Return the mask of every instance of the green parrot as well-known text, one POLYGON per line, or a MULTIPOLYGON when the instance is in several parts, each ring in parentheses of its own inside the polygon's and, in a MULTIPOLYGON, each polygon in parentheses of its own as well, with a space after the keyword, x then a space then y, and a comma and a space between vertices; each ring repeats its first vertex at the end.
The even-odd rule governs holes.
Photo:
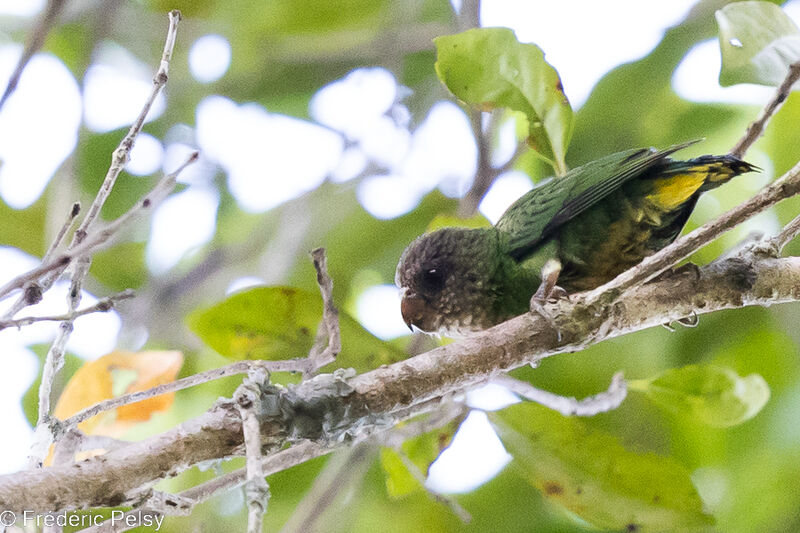
POLYGON ((401 311, 406 324, 426 332, 457 336, 485 329, 530 310, 532 296, 540 286, 542 268, 549 259, 556 259, 562 264, 557 284, 569 293, 595 288, 672 242, 679 234, 702 192, 712 189, 740 174, 759 169, 733 156, 704 156, 686 161, 671 160, 668 156, 696 141, 661 150, 635 149, 613 154, 581 166, 536 187, 518 199, 493 227, 476 229, 449 227, 420 236, 407 247, 399 260, 395 281, 401 292, 401 311))

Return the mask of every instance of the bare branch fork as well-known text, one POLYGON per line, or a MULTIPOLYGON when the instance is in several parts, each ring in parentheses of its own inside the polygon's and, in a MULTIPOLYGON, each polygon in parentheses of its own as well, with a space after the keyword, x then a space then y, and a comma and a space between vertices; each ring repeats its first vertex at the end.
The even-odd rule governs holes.
POLYGON ((153 88, 139 115, 114 153, 111 164, 102 185, 66 251, 54 258, 55 252, 79 211, 79 204, 74 204, 69 218, 49 249, 41 265, 35 269, 14 279, 0 289, 0 298, 7 296, 15 289, 29 287, 13 306, 8 318, 12 318, 15 313, 32 302, 31 289, 38 295, 49 288, 70 264, 73 268, 69 293, 67 298, 68 312, 45 359, 39 393, 38 419, 29 460, 29 467, 40 467, 50 445, 56 436, 50 413, 50 398, 54 379, 63 365, 64 351, 72 330, 81 298, 82 285, 91 263, 91 255, 109 242, 125 224, 168 194, 174 188, 178 173, 197 158, 196 152, 175 172, 167 175, 140 203, 102 230, 89 233, 125 164, 138 134, 153 103, 167 82, 168 68, 175 42, 180 14, 177 10, 169 13, 169 27, 160 65, 153 80, 153 88), (43 283, 42 277, 49 274, 49 278, 43 283))

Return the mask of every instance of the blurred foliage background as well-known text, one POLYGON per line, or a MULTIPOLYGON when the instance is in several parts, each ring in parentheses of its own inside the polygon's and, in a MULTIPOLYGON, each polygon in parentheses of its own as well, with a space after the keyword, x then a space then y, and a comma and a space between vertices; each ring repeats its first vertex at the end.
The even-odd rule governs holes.
MULTIPOLYGON (((267 111, 313 121, 308 105, 319 89, 362 67, 383 67, 406 89, 396 98, 409 115, 394 122, 414 132, 437 102, 451 98, 435 76, 432 38, 461 30, 465 23, 446 0, 328 0, 216 1, 172 0, 69 2, 42 50, 61 59, 80 85, 101 44, 114 43, 154 68, 163 47, 167 10, 180 9, 183 15, 163 113, 143 130, 166 145, 176 141, 196 148, 197 105, 211 95, 221 95, 239 104, 251 102, 267 111), (189 44, 207 34, 219 34, 229 41, 233 56, 227 74, 204 85, 188 73, 189 44)), ((771 387, 771 400, 756 418, 730 429, 712 428, 663 412, 635 392, 615 411, 584 420, 587 427, 615 435, 627 449, 669 456, 685 466, 720 532, 789 531, 800 529, 800 493, 792 490, 800 480, 800 330, 800 306, 786 305, 770 309, 750 308, 703 315, 698 327, 671 332, 657 328, 605 342, 579 353, 550 358, 538 368, 519 370, 514 374, 552 392, 580 398, 603 390, 618 369, 634 380, 691 363, 725 364, 741 374, 760 373, 771 387)), ((392 284, 397 258, 411 239, 423 232, 437 215, 455 215, 460 201, 434 188, 408 214, 380 220, 364 209, 356 192, 362 179, 388 172, 385 164, 371 160, 351 181, 326 180, 308 192, 262 212, 245 211, 230 191, 227 170, 208 159, 206 184, 217 191, 219 201, 214 236, 165 271, 154 272, 146 263, 147 222, 134 229, 132 237, 97 256, 87 286, 97 296, 132 286, 138 298, 119 307, 123 323, 119 347, 163 349, 185 351, 184 376, 229 362, 199 341, 185 325, 189 312, 221 302, 232 281, 245 275, 310 291, 317 291, 308 249, 326 246, 338 306, 354 315, 359 294, 374 284, 392 284)), ((645 57, 608 71, 579 108, 567 161, 572 167, 615 151, 642 146, 664 146, 700 137, 707 141, 688 149, 689 155, 727 152, 759 110, 758 106, 690 102, 679 97, 670 85, 675 68, 694 45, 717 34, 713 13, 727 1, 700 0, 645 57)), ((474 518, 468 525, 422 491, 392 499, 377 456, 371 456, 362 479, 353 480, 321 521, 320 531, 582 531, 586 526, 536 490, 513 464, 477 489, 456 497, 474 518)), ((0 204, 0 242, 40 257, 63 218, 64 206, 78 198, 87 206, 94 196, 125 127, 98 134, 82 126, 75 149, 34 205, 20 211, 0 204)), ((688 223, 691 229, 747 198, 767 181, 789 169, 800 156, 800 95, 794 92, 747 158, 766 170, 708 194, 688 223)), ((288 519, 328 459, 319 459, 270 477, 271 494, 264 530, 275 531, 288 519)), ((162 531, 241 531, 247 516, 240 490, 199 505, 189 517, 168 518, 162 531)), ((155 434, 207 409, 218 396, 233 393, 238 377, 178 393, 172 410, 133 430, 130 439, 155 434)), ((401 337, 383 347, 355 323, 343 342, 359 355, 340 362, 363 370, 433 345, 433 340, 401 337)), ((800 200, 794 199, 699 251, 691 261, 706 264, 756 229, 774 229, 800 212, 800 200)), ((122 175, 104 211, 106 219, 119 215, 155 184, 161 172, 146 176, 122 175)), ((214 477, 215 470, 194 469, 158 487, 175 491, 214 477)), ((535 158, 522 156, 515 165, 536 182, 550 171, 535 158)), ((23 43, 33 20, 7 18, 7 38, 23 43)), ((24 401, 30 417, 36 410, 32 393, 24 401)), ((215 468, 227 471, 243 464, 233 460, 215 468)), ((291 180, 293 176, 264 176, 264 180, 291 180)), ((793 243, 787 252, 800 254, 800 243, 793 243)), ((63 379, 78 367, 71 362, 63 379)), ((359 144, 343 136, 346 147, 359 144)), ((576 38, 574 47, 591 46, 576 38)))

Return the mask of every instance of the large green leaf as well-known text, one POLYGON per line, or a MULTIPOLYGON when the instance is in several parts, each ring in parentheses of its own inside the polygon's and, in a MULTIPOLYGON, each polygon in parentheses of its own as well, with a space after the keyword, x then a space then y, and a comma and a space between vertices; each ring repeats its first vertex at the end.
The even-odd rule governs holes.
POLYGON ((558 73, 545 61, 543 52, 537 45, 519 43, 512 30, 505 28, 480 28, 453 35, 439 37, 435 39, 438 55, 436 70, 439 77, 452 93, 461 100, 486 111, 499 107, 510 108, 524 113, 528 120, 528 141, 533 149, 552 163, 557 172, 562 173, 566 170, 565 156, 572 130, 573 117, 572 110, 564 92, 558 73))
POLYGON ((728 86, 740 83, 755 83, 767 85, 779 85, 786 76, 789 65, 800 60, 800 31, 792 20, 777 5, 767 2, 755 1, 733 2, 716 12, 716 17, 719 27, 719 39, 722 56, 722 67, 719 79, 721 85, 728 86))
MULTIPOLYGON (((258 287, 237 293, 210 308, 197 310, 188 316, 189 328, 212 348, 224 356, 233 359, 254 359, 277 360, 305 357, 312 346, 321 317, 322 299, 318 293, 291 287, 258 287)), ((349 315, 340 311, 339 319, 343 346, 341 355, 329 367, 353 367, 359 372, 404 358, 405 354, 397 348, 374 337, 349 315)))
POLYGON ((528 481, 540 490, 544 496, 559 503, 593 525, 604 528, 628 531, 673 531, 708 525, 714 520, 703 512, 702 503, 686 469, 674 460, 651 453, 641 454, 628 451, 610 434, 589 430, 580 419, 565 417, 540 405, 525 402, 488 415, 495 426, 501 439, 528 481))
POLYGON ((629 390, 636 390, 644 393, 657 404, 674 413, 690 417, 700 422, 716 427, 727 427, 740 424, 752 418, 764 407, 770 396, 770 388, 760 374, 751 374, 742 378, 731 368, 712 365, 690 365, 681 368, 669 370, 651 379, 629 381, 629 390))

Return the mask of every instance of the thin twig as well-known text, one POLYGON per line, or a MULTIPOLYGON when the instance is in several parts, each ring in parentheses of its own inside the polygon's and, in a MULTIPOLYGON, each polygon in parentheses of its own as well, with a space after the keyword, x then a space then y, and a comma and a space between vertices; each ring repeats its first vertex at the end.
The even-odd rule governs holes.
POLYGON ((785 246, 800 234, 800 214, 793 219, 775 236, 769 240, 770 244, 775 247, 775 249, 779 254, 785 247, 785 246))
POLYGON ((333 283, 327 272, 324 248, 313 250, 312 255, 317 273, 317 278, 324 301, 322 326, 327 333, 327 347, 321 348, 322 342, 315 343, 307 358, 274 361, 256 360, 239 361, 221 368, 214 369, 141 391, 134 392, 100 402, 83 410, 61 422, 62 427, 72 427, 100 413, 166 393, 173 392, 236 374, 248 373, 261 369, 270 372, 307 372, 311 369, 315 370, 334 360, 341 348, 341 344, 337 310, 332 301, 332 291, 333 283))
MULTIPOLYGON (((167 82, 169 62, 172 56, 177 33, 177 27, 181 17, 179 11, 174 10, 169 13, 169 26, 159 67, 153 78, 153 88, 138 116, 123 139, 113 153, 111 163, 103 182, 88 211, 75 233, 69 248, 74 253, 75 249, 81 245, 87 237, 90 228, 96 220, 118 177, 129 160, 129 156, 136 139, 142 128, 147 115, 159 94, 167 82)), ((82 295, 82 285, 91 264, 91 255, 84 255, 79 258, 77 262, 73 263, 73 271, 68 299, 70 313, 79 307, 82 295)), ((114 222, 119 223, 124 216, 114 222)), ((173 189, 174 183, 167 192, 173 189)))
POLYGON ((534 387, 530 384, 505 375, 498 376, 492 379, 492 382, 505 387, 516 394, 528 400, 533 401, 567 416, 592 416, 615 409, 620 405, 627 395, 627 385, 622 372, 617 372, 613 377, 607 390, 598 394, 579 400, 573 397, 560 396, 534 387))
POLYGON ((424 417, 410 421, 394 428, 392 430, 381 436, 383 445, 395 448, 401 445, 404 441, 430 432, 440 428, 455 420, 461 421, 469 412, 469 407, 462 402, 454 402, 451 397, 446 397, 439 401, 438 408, 424 417))
MULTIPOLYGON (((68 263, 74 264, 70 288, 67 298, 69 318, 62 322, 55 340, 45 359, 39 393, 39 412, 29 463, 32 468, 40 468, 49 447, 57 436, 51 424, 50 404, 53 382, 63 364, 64 352, 73 328, 74 318, 82 296, 82 284, 91 263, 91 255, 110 240, 113 235, 133 218, 168 194, 175 186, 177 174, 197 158, 196 152, 174 173, 167 175, 143 201, 100 231, 94 232, 87 239, 89 229, 95 221, 111 191, 116 180, 127 162, 135 140, 156 97, 166 83, 168 75, 168 68, 176 38, 180 12, 172 11, 169 15, 169 27, 161 61, 153 81, 153 89, 140 114, 112 156, 112 162, 103 183, 87 213, 74 235, 66 254, 50 260, 56 267, 51 270, 65 269, 68 263), (77 263, 72 262, 77 257, 77 263)), ((36 282, 39 278, 29 278, 28 283, 36 282)), ((43 261, 42 268, 49 263, 43 261)), ((56 281, 54 275, 50 281, 56 281)), ((5 295, 0 290, 0 297, 5 295)))
MULTIPOLYGON (((296 444, 287 449, 278 452, 263 459, 261 464, 262 472, 265 476, 284 470, 290 466, 318 457, 325 455, 333 451, 332 448, 313 441, 305 441, 296 444)), ((180 497, 191 501, 195 504, 200 503, 223 491, 235 488, 246 482, 246 468, 240 469, 179 493, 180 497)))
POLYGON ((587 293, 585 297, 585 303, 593 303, 604 297, 617 295, 634 286, 652 279, 721 235, 737 226, 745 220, 786 199, 800 193, 800 161, 792 169, 744 203, 737 206, 710 222, 679 238, 671 244, 616 277, 607 283, 587 293))
POLYGON ((469 114, 471 127, 477 147, 477 163, 472 185, 461 201, 459 208, 459 214, 464 217, 469 217, 474 213, 481 200, 495 179, 498 175, 491 166, 490 133, 483 130, 483 112, 479 109, 470 109, 469 114))
POLYGON ((109 245, 113 242, 113 238, 125 228, 134 220, 157 205, 172 192, 177 182, 177 178, 184 169, 198 159, 199 153, 194 151, 176 170, 164 176, 150 192, 146 195, 135 205, 125 213, 101 229, 92 231, 83 241, 68 250, 67 254, 73 258, 80 258, 88 256, 109 245))
MULTIPOLYGON (((137 118, 130 127, 128 132, 113 153, 112 161, 102 184, 86 215, 73 236, 70 248, 73 252, 87 237, 90 227, 94 224, 118 177, 129 160, 131 151, 136 139, 142 128, 147 115, 159 94, 167 82, 169 64, 173 51, 177 34, 177 29, 181 16, 179 11, 174 10, 169 13, 169 26, 160 64, 153 78, 153 88, 137 118)), ((91 255, 86 255, 79 258, 77 262, 73 263, 73 271, 68 299, 69 308, 72 313, 79 306, 82 295, 82 285, 91 264, 91 255)), ((173 189, 174 185, 166 193, 173 189)))
POLYGON ((178 24, 181 18, 180 11, 174 10, 169 13, 169 26, 159 67, 153 78, 153 88, 136 120, 132 124, 128 132, 113 153, 112 161, 99 191, 77 231, 74 237, 72 247, 85 240, 89 229, 98 216, 105 202, 112 190, 117 178, 128 161, 130 152, 152 106, 161 91, 166 84, 168 77, 169 63, 171 59, 176 39, 178 24))
POLYGON ((425 488, 427 492, 433 499, 447 507, 465 524, 470 523, 472 518, 470 513, 460 505, 455 498, 438 492, 430 488, 426 484, 426 477, 420 469, 407 455, 399 446, 395 451, 408 471, 417 482, 425 488))
POLYGON ((739 158, 743 157, 746 152, 755 141, 761 136, 767 123, 771 118, 783 104, 790 94, 792 87, 800 78, 800 60, 790 65, 786 78, 777 89, 775 94, 771 100, 765 106, 756 120, 749 125, 744 135, 730 151, 729 154, 739 158))
POLYGON ((300 532, 307 533, 317 530, 316 524, 326 510, 330 508, 344 489, 349 488, 363 478, 363 474, 370 464, 376 447, 365 442, 361 443, 341 452, 330 459, 323 470, 317 477, 312 487, 296 508, 292 515, 280 531, 284 533, 300 532))
MULTIPOLYGON (((110 520, 89 528, 83 529, 80 533, 99 533, 107 531, 125 531, 138 527, 138 523, 126 521, 127 516, 134 517, 142 513, 156 515, 189 515, 193 507, 221 493, 242 486, 247 480, 247 468, 242 468, 221 476, 176 494, 170 494, 154 491, 141 508, 126 512, 124 516, 117 522, 133 524, 128 528, 112 530, 110 520)), ((261 462, 262 474, 266 476, 285 470, 291 466, 331 453, 335 449, 312 441, 305 441, 296 444, 289 448, 263 458, 261 462)))
POLYGON ((16 319, 4 320, 0 320, 0 330, 10 327, 15 327, 20 328, 37 322, 73 320, 81 316, 98 312, 107 312, 113 309, 116 302, 134 297, 133 290, 126 290, 99 300, 93 305, 73 312, 60 315, 40 316, 32 316, 16 319))
POLYGON ((52 388, 55 378, 63 363, 66 344, 73 329, 73 320, 66 320, 60 323, 57 335, 46 356, 42 372, 42 378, 38 393, 38 415, 37 422, 34 432, 34 437, 28 461, 29 468, 41 468, 50 445, 53 441, 55 436, 51 426, 50 405, 52 388))
MULTIPOLYGON (((56 278, 54 278, 41 284, 38 279, 28 283, 23 287, 23 292, 14 303, 3 315, 3 319, 11 319, 21 310, 26 307, 38 303, 42 298, 43 292, 51 287, 56 278)), ((80 212, 81 207, 79 202, 75 202, 72 206, 66 220, 62 226, 42 259, 42 264, 50 262, 80 212)))
POLYGON ((0 98, 0 110, 5 103, 16 89, 24 70, 37 51, 41 48, 45 41, 47 36, 54 25, 63 7, 66 3, 66 0, 48 0, 47 4, 31 32, 26 45, 18 61, 14 71, 10 76, 3 94, 0 98))
POLYGON ((295 360, 280 361, 246 360, 236 362, 226 366, 199 373, 148 389, 127 394, 99 402, 86 408, 60 423, 65 428, 74 426, 102 412, 108 411, 122 406, 141 401, 160 395, 181 390, 226 377, 239 374, 244 374, 262 368, 268 372, 297 372, 305 368, 303 360, 295 360))
POLYGON ((62 242, 67 233, 72 226, 78 215, 81 211, 81 205, 79 202, 75 202, 71 207, 67 219, 62 225, 59 231, 45 254, 42 261, 45 262, 51 259, 62 242))
POLYGON ((114 242, 117 233, 128 227, 133 220, 147 211, 169 194, 175 186, 177 177, 183 169, 197 159, 199 153, 195 152, 175 171, 167 175, 141 200, 127 212, 100 230, 96 230, 84 241, 31 270, 12 279, 0 288, 0 298, 4 298, 14 291, 23 287, 27 284, 39 280, 44 276, 58 270, 63 270, 77 258, 92 254, 114 242))
POLYGON ((327 271, 326 253, 324 248, 316 248, 311 254, 317 276, 317 281, 323 300, 323 315, 322 322, 327 336, 319 335, 307 358, 308 366, 304 371, 304 377, 308 377, 314 374, 320 368, 334 361, 341 349, 341 338, 340 333, 338 311, 333 302, 333 282, 327 271))
POLYGON ((266 510, 269 497, 269 487, 265 479, 262 467, 261 434, 258 416, 261 410, 261 386, 268 381, 268 374, 261 368, 250 373, 237 390, 234 396, 242 421, 243 438, 245 447, 247 479, 245 492, 248 509, 248 533, 262 533, 263 516, 266 510))
POLYGON ((72 260, 72 256, 65 254, 61 254, 47 263, 43 263, 32 269, 12 279, 0 288, 0 299, 5 298, 14 291, 25 287, 27 284, 36 282, 44 276, 56 270, 63 270, 72 260))
POLYGON ((414 420, 394 428, 380 437, 380 442, 394 450, 399 456, 411 475, 423 486, 432 498, 446 506, 464 523, 470 523, 471 515, 453 498, 433 490, 426 485, 426 478, 424 474, 402 449, 402 444, 407 440, 430 432, 440 428, 456 420, 460 421, 469 413, 469 408, 461 402, 453 402, 449 398, 441 401, 441 408, 431 413, 426 417, 419 420, 414 420))
MULTIPOLYGON (((33 469, 41 466, 50 444, 55 436, 52 426, 53 420, 50 416, 50 399, 53 382, 63 363, 65 347, 73 328, 73 318, 61 323, 57 336, 45 359, 39 393, 39 416, 29 459, 29 464, 33 469)), ((167 195, 174 187, 178 173, 197 158, 195 152, 186 162, 173 173, 168 175, 139 203, 104 229, 92 233, 90 238, 83 241, 68 253, 75 257, 82 257, 82 254, 93 253, 109 242, 113 236, 131 220, 149 208, 156 202, 167 195)), ((87 272, 84 270, 79 274, 74 275, 68 296, 69 315, 73 314, 80 299, 80 288, 81 276, 87 272)), ((57 264, 70 255, 62 255, 61 258, 54 259, 52 263, 57 264)))
POLYGON ((458 31, 464 31, 470 29, 480 27, 480 9, 481 0, 462 0, 461 7, 457 14, 458 31))

